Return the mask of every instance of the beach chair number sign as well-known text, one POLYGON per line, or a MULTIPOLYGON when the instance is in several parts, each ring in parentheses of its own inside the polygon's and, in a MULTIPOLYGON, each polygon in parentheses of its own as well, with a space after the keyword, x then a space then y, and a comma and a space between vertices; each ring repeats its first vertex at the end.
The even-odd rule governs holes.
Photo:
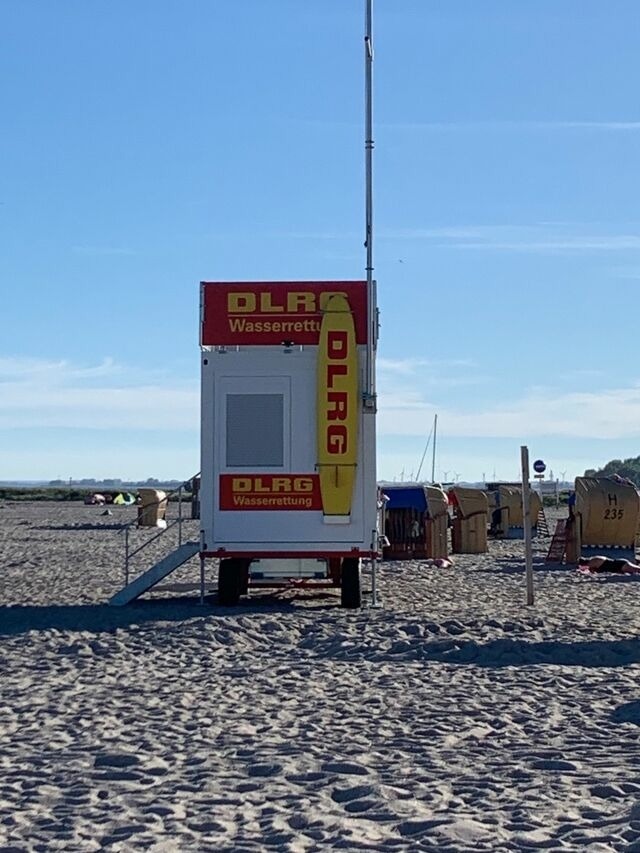
POLYGON ((614 508, 605 508, 604 515, 604 520, 613 520, 622 519, 624 515, 624 508, 614 508))

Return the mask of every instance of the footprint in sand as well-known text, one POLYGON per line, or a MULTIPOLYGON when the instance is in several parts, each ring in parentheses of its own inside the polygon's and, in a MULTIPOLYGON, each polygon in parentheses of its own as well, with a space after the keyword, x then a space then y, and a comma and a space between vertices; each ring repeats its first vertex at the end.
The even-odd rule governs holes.
POLYGON ((286 776, 286 781, 297 784, 314 783, 326 779, 326 774, 322 772, 312 771, 313 772, 299 773, 286 776))
POLYGON ((344 804, 345 811, 355 814, 367 812, 375 808, 379 809, 382 807, 379 801, 369 798, 365 798, 363 799, 353 800, 344 804))
POLYGON ((337 788, 333 790, 331 796, 334 801, 340 803, 344 803, 363 798, 373 793, 374 789, 371 785, 361 785, 343 789, 337 788))
POLYGON ((532 768, 540 770, 556 771, 561 772, 577 772, 579 768, 575 763, 559 759, 541 759, 532 762, 532 768))
POLYGON ((328 773, 335 773, 343 775, 369 775, 369 769, 360 764, 349 762, 331 762, 322 765, 322 770, 328 773))
POLYGON ((117 768, 122 769, 138 765, 141 761, 136 755, 125 753, 104 753, 96 756, 94 763, 94 768, 117 768))
POLYGON ((607 784, 600 784, 589 788, 591 796, 602 799, 622 799, 626 796, 622 789, 615 785, 607 784))
POLYGON ((254 777, 267 777, 279 775, 283 769, 283 765, 276 763, 262 763, 258 764, 249 765, 247 769, 248 775, 254 777))

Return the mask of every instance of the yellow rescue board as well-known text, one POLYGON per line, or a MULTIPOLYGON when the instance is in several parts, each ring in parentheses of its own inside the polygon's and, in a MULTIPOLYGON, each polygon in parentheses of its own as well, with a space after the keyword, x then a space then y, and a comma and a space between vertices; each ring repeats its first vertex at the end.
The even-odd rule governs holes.
POLYGON ((324 308, 319 340, 317 376, 317 463, 324 516, 350 516, 355 478, 358 449, 359 396, 358 391, 358 357, 353 317, 347 298, 341 294, 335 294, 329 298, 324 308))

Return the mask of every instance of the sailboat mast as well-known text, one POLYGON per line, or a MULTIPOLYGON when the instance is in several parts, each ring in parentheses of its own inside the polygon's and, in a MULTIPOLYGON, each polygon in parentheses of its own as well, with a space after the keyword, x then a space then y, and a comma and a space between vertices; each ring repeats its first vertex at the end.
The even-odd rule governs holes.
POLYGON ((436 452, 437 424, 437 414, 434 415, 433 438, 433 444, 432 465, 432 469, 431 482, 434 483, 435 481, 435 474, 436 452))

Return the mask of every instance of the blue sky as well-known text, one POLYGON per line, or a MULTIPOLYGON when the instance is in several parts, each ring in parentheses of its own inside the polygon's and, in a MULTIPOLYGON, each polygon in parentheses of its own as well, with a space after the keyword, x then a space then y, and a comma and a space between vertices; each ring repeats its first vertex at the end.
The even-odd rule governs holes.
MULTIPOLYGON (((0 270, 3 321, 0 342, 0 479, 188 477, 199 469, 198 281, 363 278, 363 2, 359 0, 161 0, 37 0, 5 0, 1 7, 0 270)), ((436 479, 516 478, 522 443, 558 476, 572 477, 615 458, 640 455, 640 373, 636 329, 640 267, 640 55, 637 50, 640 10, 637 0, 535 0, 378 0, 375 4, 375 264, 383 326, 379 352, 379 477, 416 474, 434 418, 438 414, 436 479)), ((422 472, 431 474, 430 448, 422 472)))

